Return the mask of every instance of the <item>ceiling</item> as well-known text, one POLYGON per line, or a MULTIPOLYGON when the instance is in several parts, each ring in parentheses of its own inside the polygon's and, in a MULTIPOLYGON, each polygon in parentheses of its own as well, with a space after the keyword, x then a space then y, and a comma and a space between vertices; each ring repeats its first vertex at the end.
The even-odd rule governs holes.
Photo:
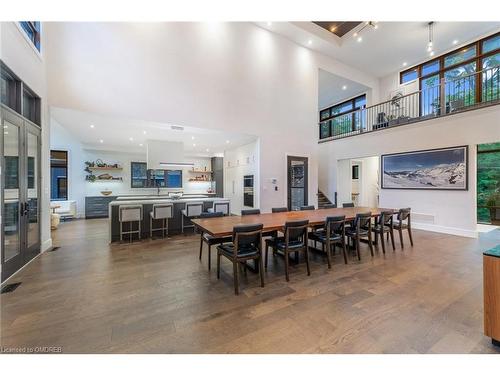
MULTIPOLYGON (((421 22, 377 22, 377 29, 367 28, 361 33, 362 39, 360 43, 353 35, 362 25, 355 28, 340 38, 329 31, 311 22, 268 22, 256 23, 260 26, 281 35, 305 47, 315 50, 362 71, 378 77, 383 77, 389 74, 403 69, 403 62, 409 67, 429 58, 427 50, 428 32, 427 25, 429 21, 421 22)), ((436 56, 458 47, 470 41, 500 30, 500 22, 434 22, 434 43, 436 56), (452 41, 457 41, 456 46, 452 41)))
POLYGON ((244 134, 213 130, 190 127, 183 127, 183 130, 175 130, 171 129, 172 124, 168 124, 103 116, 85 112, 51 106, 51 117, 81 142, 86 149, 90 149, 110 151, 125 151, 145 153, 147 139, 183 142, 185 155, 210 157, 235 147, 250 143, 256 140, 255 136, 244 134))
POLYGON ((318 109, 322 109, 333 104, 335 104, 363 93, 369 89, 368 87, 353 81, 344 78, 321 69, 319 69, 318 101, 318 109))

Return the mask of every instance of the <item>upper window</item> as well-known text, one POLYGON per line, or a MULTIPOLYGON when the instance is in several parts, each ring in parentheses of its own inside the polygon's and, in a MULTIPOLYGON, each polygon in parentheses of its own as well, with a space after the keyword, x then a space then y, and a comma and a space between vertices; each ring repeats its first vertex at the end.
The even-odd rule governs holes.
POLYGON ((471 59, 472 58, 476 56, 476 49, 475 45, 473 45, 460 50, 459 51, 446 56, 445 55, 444 62, 444 68, 454 65, 458 64, 471 59))
POLYGON ((421 75, 424 76, 437 72, 440 70, 440 61, 438 60, 434 60, 436 61, 433 61, 423 65, 422 67, 422 71, 421 75))
POLYGON ((29 39, 37 50, 40 51, 40 22, 38 21, 21 21, 20 24, 21 27, 24 31, 29 39))
POLYGON ((143 162, 131 162, 131 188, 155 188, 159 187, 170 188, 182 188, 182 170, 147 170, 147 164, 143 162))
POLYGON ((353 98, 320 111, 320 131, 319 138, 323 139, 343 133, 356 130, 362 120, 357 110, 366 107, 366 95, 364 94, 357 97, 353 98))
POLYGON ((500 34, 497 35, 483 41, 482 47, 482 51, 483 53, 487 53, 494 50, 500 49, 500 34))
POLYGON ((414 80, 418 78, 418 73, 416 69, 415 69, 401 73, 401 83, 406 83, 414 80))

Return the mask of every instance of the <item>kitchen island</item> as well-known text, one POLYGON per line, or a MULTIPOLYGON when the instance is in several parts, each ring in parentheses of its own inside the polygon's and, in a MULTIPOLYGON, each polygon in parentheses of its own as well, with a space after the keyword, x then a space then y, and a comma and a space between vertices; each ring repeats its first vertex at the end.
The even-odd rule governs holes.
MULTIPOLYGON (((167 198, 156 198, 153 196, 149 196, 145 199, 144 197, 129 199, 118 199, 109 203, 109 214, 110 242, 120 241, 119 205, 143 205, 143 219, 141 223, 141 238, 145 238, 149 237, 150 221, 150 213, 154 204, 173 203, 173 218, 169 219, 168 225, 169 227, 169 234, 176 234, 181 233, 181 225, 182 215, 181 211, 184 209, 187 202, 203 202, 203 210, 206 211, 213 206, 214 201, 225 201, 228 199, 219 198, 215 198, 200 196, 193 197, 193 196, 182 197, 177 199, 167 198)), ((191 231, 190 227, 188 230, 191 231)))

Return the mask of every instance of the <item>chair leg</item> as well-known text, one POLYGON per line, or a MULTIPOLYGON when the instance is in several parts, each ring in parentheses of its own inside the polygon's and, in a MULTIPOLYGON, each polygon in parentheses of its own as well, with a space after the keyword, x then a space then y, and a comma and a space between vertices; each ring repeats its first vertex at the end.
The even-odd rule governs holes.
POLYGON ((153 220, 151 216, 150 217, 150 238, 153 239, 153 230, 152 226, 153 224, 153 220))
MULTIPOLYGON (((327 260, 328 268, 331 269, 331 244, 328 242, 326 246, 327 250, 327 260)), ((306 258, 307 256, 307 248, 306 250, 306 258)), ((308 260, 307 261, 308 263, 308 260)))
POLYGON ((342 247, 344 259, 345 264, 348 264, 346 248, 346 243, 344 238, 342 242, 342 247))
POLYGON ((286 249, 284 253, 285 259, 285 271, 286 281, 289 282, 289 255, 287 250, 286 249))
POLYGON ((390 234, 391 241, 392 245, 393 251, 395 251, 394 234, 394 232, 392 228, 391 227, 390 233, 389 231, 388 235, 390 234))
MULTIPOLYGON (((381 232, 380 235, 382 246, 383 254, 385 254, 386 253, 384 237, 384 232, 381 232)), ((377 234, 374 235, 377 237, 377 234)))
MULTIPOLYGON (((305 258, 307 271, 307 275, 310 276, 311 273, 310 272, 309 255, 309 250, 307 245, 305 248, 305 258)), ((330 249, 328 249, 328 252, 330 252, 330 249)))
POLYGON ((402 230, 400 227, 398 230, 399 234, 401 249, 405 248, 404 247, 403 239, 402 230))
POLYGON ((138 232, 139 241, 141 238, 141 221, 139 221, 138 224, 138 228, 139 234, 138 232))
POLYGON ((122 234, 123 230, 123 224, 124 223, 120 222, 120 242, 124 241, 123 240, 123 232, 122 234))
POLYGON ((267 271, 268 263, 268 252, 269 246, 266 242, 265 251, 265 260, 264 265, 265 263, 265 268, 267 271))
POLYGON ((368 242, 372 258, 374 255, 373 248, 371 231, 369 231, 368 234, 368 242))
POLYGON ((413 242, 412 235, 411 227, 408 227, 408 232, 411 245, 412 246, 413 246, 413 242))
POLYGON ((264 287, 264 269, 262 253, 261 253, 259 257, 259 274, 261 283, 261 287, 264 287))
POLYGON ((238 267, 238 262, 234 261, 233 262, 233 270, 234 288, 235 294, 238 295, 239 293, 239 286, 238 267))
POLYGON ((168 239, 169 233, 168 233, 169 231, 169 219, 167 218, 165 219, 166 223, 165 225, 166 231, 166 236, 168 239))
POLYGON ((361 260, 360 253, 360 243, 358 235, 354 241, 354 237, 353 240, 354 243, 355 241, 355 246, 357 253, 359 262, 361 260))
POLYGON ((217 278, 220 279, 220 259, 221 255, 218 250, 217 255, 217 278))
POLYGON ((181 231, 184 235, 184 215, 181 215, 181 231))
POLYGON ((203 233, 201 233, 200 238, 200 246, 199 255, 199 259, 200 261, 202 257, 203 241, 203 233))
POLYGON ((209 243, 208 248, 208 270, 211 270, 211 246, 209 243))

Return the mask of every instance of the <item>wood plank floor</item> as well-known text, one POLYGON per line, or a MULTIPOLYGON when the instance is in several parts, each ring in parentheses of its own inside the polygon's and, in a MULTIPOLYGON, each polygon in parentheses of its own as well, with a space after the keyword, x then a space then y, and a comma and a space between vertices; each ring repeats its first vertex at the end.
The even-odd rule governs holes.
POLYGON ((56 251, 43 253, 10 281, 22 281, 21 286, 13 292, 1 295, 1 347, 60 346, 65 353, 500 353, 483 334, 482 277, 482 251, 500 242, 500 231, 493 231, 478 240, 414 230, 415 246, 400 250, 398 240, 396 252, 389 251, 385 256, 379 251, 371 259, 367 245, 363 245, 361 263, 351 257, 349 265, 344 265, 340 254, 335 255, 333 268, 329 271, 321 254, 312 255, 312 275, 307 277, 304 263, 292 266, 290 283, 285 282, 282 258, 270 259, 265 288, 260 288, 258 276, 250 272, 242 278, 240 296, 233 295, 231 263, 223 261, 222 280, 216 279, 214 255, 212 272, 207 271, 206 246, 202 262, 198 261, 199 235, 175 236, 166 240, 145 240, 139 243, 108 245, 108 221, 97 219, 62 223, 54 235, 54 245, 61 247, 56 251))

